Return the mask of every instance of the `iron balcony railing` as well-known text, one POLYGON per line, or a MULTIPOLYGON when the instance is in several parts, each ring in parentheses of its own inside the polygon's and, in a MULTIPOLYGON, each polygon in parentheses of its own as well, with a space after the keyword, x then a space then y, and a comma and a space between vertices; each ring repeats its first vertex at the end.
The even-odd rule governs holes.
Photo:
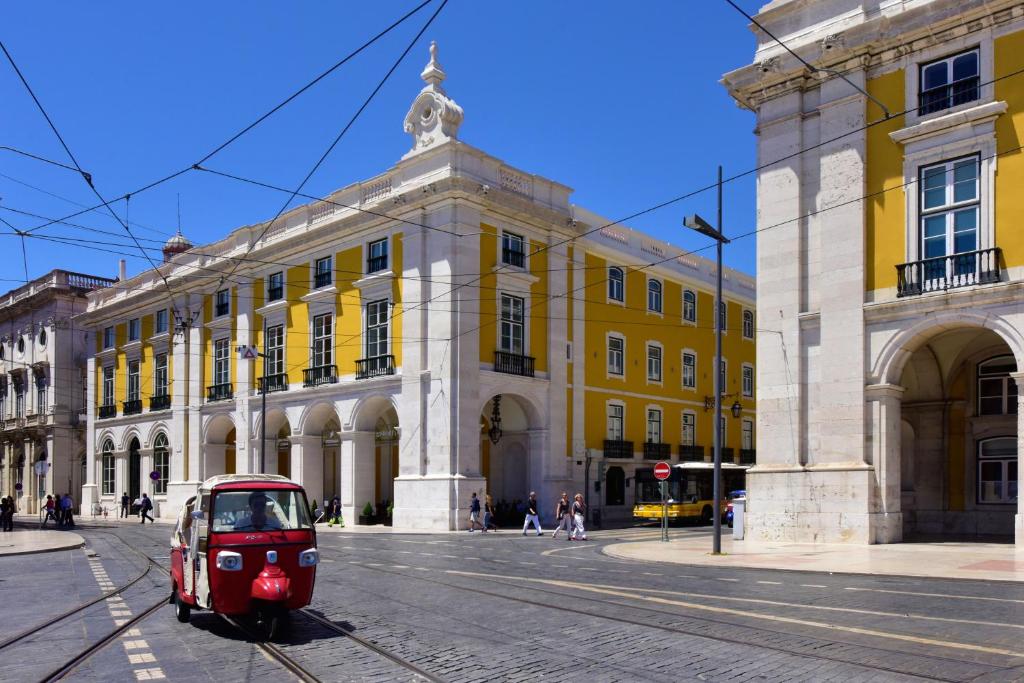
POLYGON ((685 462, 703 462, 705 459, 705 450, 703 446, 697 445, 679 445, 680 461, 685 462))
POLYGON ((267 294, 267 298, 268 302, 278 301, 283 298, 283 286, 273 286, 268 288, 267 294))
POLYGON ((379 256, 369 257, 367 261, 367 273, 373 273, 385 270, 387 267, 387 256, 385 255, 379 256))
POLYGON ((151 412, 155 411, 166 410, 171 407, 171 396, 167 394, 163 394, 150 397, 150 410, 151 412))
POLYGON ((666 460, 670 458, 670 445, 666 443, 661 443, 645 442, 643 445, 643 458, 649 460, 666 460))
POLYGON ((141 399, 134 399, 132 400, 123 401, 122 415, 131 415, 140 414, 143 408, 141 399))
POLYGON ((332 284, 331 275, 331 271, 324 271, 315 273, 315 281, 314 283, 316 288, 326 287, 332 284))
POLYGON ((289 384, 287 374, 281 373, 258 378, 258 393, 271 393, 279 391, 286 391, 289 384))
POLYGON ((603 446, 604 458, 633 458, 633 444, 631 441, 617 440, 605 440, 603 446))
POLYGON ((395 374, 395 366, 394 355, 385 355, 360 359, 356 361, 356 379, 358 380, 395 374))
POLYGON ((529 356, 502 351, 495 351, 494 370, 498 372, 529 377, 534 377, 534 358, 529 356))
POLYGON ((927 90, 921 91, 919 95, 919 107, 918 114, 922 116, 954 107, 958 105, 977 100, 981 97, 979 91, 980 79, 977 75, 956 81, 950 84, 940 86, 927 90))
POLYGON ((337 369, 335 365, 327 365, 314 367, 303 369, 303 387, 309 387, 337 383, 338 380, 337 369))
MULTIPOLYGON (((724 445, 721 449, 722 455, 722 463, 734 463, 735 461, 734 449, 731 447, 724 447, 724 445)), ((713 454, 713 448, 712 450, 712 456, 713 454)))
POLYGON ((903 297, 969 286, 999 282, 1001 278, 1001 249, 997 247, 992 248, 938 257, 897 265, 897 297, 903 297))
POLYGON ((520 268, 525 267, 525 252, 521 249, 503 247, 502 252, 502 262, 505 264, 520 268))
POLYGON ((99 419, 106 419, 116 417, 117 411, 116 404, 99 405, 98 416, 99 419))
POLYGON ((740 449, 739 453, 740 457, 740 464, 751 464, 751 465, 756 463, 756 449, 740 449))
POLYGON ((210 402, 233 399, 233 387, 231 383, 224 383, 208 386, 207 391, 207 401, 210 402))

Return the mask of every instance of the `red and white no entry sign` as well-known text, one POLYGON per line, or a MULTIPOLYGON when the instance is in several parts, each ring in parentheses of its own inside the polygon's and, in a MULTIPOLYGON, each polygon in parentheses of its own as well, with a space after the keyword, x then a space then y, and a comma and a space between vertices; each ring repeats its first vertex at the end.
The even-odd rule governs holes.
POLYGON ((654 475, 656 479, 663 481, 669 478, 671 470, 670 465, 666 462, 658 462, 654 468, 654 475))

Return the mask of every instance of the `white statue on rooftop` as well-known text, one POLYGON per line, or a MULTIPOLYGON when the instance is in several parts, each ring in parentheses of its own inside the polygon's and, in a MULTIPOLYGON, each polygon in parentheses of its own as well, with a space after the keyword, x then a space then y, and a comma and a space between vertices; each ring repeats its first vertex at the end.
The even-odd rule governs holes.
POLYGON ((448 97, 441 84, 446 75, 437 60, 437 43, 432 41, 430 48, 430 60, 420 76, 426 84, 414 101, 405 118, 404 130, 413 136, 413 148, 402 158, 407 158, 417 153, 430 149, 457 138, 458 129, 463 119, 463 109, 448 97))

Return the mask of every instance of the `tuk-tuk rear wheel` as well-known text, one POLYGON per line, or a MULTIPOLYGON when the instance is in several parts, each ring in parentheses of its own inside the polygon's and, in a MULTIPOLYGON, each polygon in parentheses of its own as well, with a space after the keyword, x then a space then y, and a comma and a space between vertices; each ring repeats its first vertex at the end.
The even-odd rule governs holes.
POLYGON ((175 615, 178 621, 182 623, 188 623, 190 619, 191 606, 182 601, 180 594, 176 588, 174 595, 175 615))

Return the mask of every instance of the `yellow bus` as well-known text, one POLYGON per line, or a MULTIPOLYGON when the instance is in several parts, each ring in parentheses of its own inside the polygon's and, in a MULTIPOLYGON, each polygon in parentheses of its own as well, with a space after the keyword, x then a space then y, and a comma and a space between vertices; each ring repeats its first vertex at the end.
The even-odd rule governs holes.
MULTIPOLYGON (((669 520, 698 519, 704 524, 710 524, 713 519, 713 462, 686 462, 672 465, 667 494, 668 501, 667 510, 669 520)), ((661 520, 663 511, 660 483, 654 476, 653 468, 637 468, 634 476, 635 486, 635 503, 633 513, 634 518, 640 520, 661 520)), ((724 519, 728 495, 732 491, 745 489, 745 474, 749 466, 730 463, 722 463, 721 511, 724 519)))

